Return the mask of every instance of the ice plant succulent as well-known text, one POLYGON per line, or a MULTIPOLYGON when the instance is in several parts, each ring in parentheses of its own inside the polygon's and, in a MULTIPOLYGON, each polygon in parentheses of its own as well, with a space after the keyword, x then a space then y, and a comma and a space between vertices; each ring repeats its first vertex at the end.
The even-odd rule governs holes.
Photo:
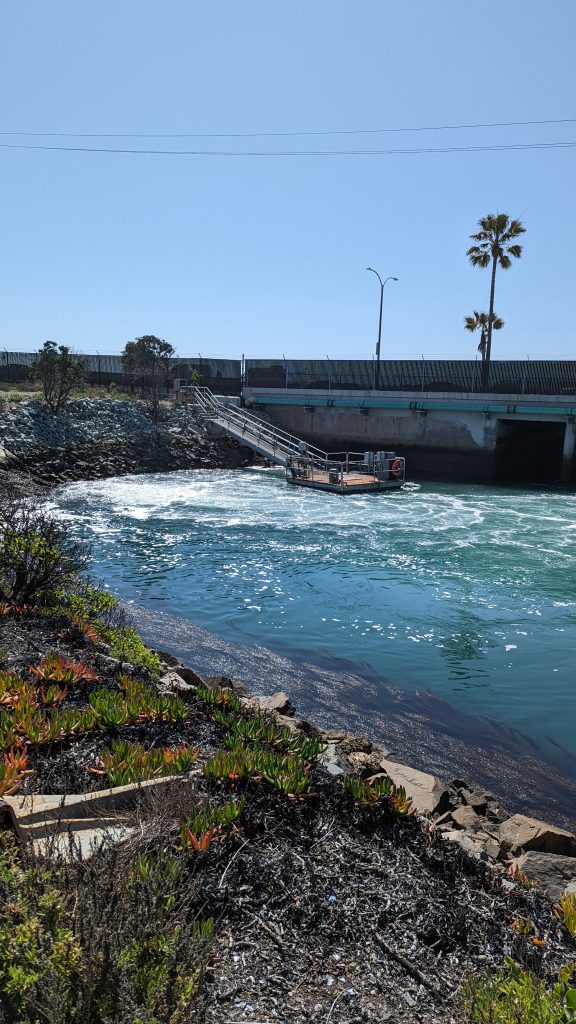
POLYGON ((27 753, 24 746, 19 745, 13 747, 8 753, 4 753, 0 758, 0 797, 13 795, 21 786, 26 776, 32 772, 27 768, 27 753))
POLYGON ((91 682, 99 678, 94 671, 82 662, 77 662, 66 659, 63 655, 52 652, 45 657, 37 667, 30 666, 31 673, 42 681, 71 685, 81 682, 91 682))
POLYGON ((110 747, 103 750, 97 765, 89 769, 93 774, 105 776, 113 786, 124 785, 184 772, 188 770, 199 755, 199 748, 182 745, 177 747, 156 748, 146 751, 141 744, 122 741, 113 741, 110 747))
POLYGON ((561 896, 557 905, 554 910, 554 914, 561 922, 572 937, 576 940, 576 893, 572 892, 568 892, 561 896))
POLYGON ((224 832, 234 824, 243 812, 246 800, 242 797, 236 800, 231 798, 222 808, 213 804, 209 804, 198 810, 191 818, 184 821, 181 828, 180 838, 183 849, 193 849, 199 852, 206 852, 214 840, 222 838, 224 832))
POLYGON ((407 797, 404 787, 395 785, 388 776, 371 781, 358 779, 351 776, 344 776, 342 783, 346 792, 356 801, 368 805, 377 803, 383 797, 388 798, 395 815, 400 818, 409 817, 415 813, 412 804, 412 798, 407 797))

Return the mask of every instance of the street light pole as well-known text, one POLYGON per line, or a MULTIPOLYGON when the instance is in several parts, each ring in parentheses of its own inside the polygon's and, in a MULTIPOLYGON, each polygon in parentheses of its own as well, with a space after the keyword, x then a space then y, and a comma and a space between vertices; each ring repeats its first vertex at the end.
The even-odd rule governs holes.
POLYGON ((390 276, 383 281, 377 271, 368 266, 367 270, 375 274, 378 278, 380 285, 380 302, 379 319, 378 338, 376 348, 376 357, 374 383, 374 390, 379 390, 380 374, 380 357, 381 339, 382 321, 383 301, 384 287, 389 280, 398 281, 398 277, 390 276))

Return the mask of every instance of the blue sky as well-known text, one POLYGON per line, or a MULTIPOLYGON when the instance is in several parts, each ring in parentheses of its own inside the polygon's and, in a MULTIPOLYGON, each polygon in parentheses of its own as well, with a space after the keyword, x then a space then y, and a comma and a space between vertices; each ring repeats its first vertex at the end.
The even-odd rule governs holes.
MULTIPOLYGON (((221 157, 138 155, 0 149, 1 228, 0 283, 0 348, 32 351, 48 337, 83 351, 117 352, 132 337, 153 332, 173 343, 181 355, 370 358, 376 339, 379 292, 368 265, 400 278, 386 286, 382 355, 399 358, 452 358, 474 356, 475 342, 462 328, 464 314, 487 307, 489 274, 469 267, 464 253, 479 216, 499 209, 521 218, 527 227, 523 258, 497 280, 496 309, 507 323, 494 346, 493 357, 575 358, 573 317, 576 149, 342 157, 221 157)), ((32 1, 1 5, 0 130, 86 133, 331 131, 576 117, 573 46, 576 35, 576 7, 572 0, 461 3, 316 0, 222 2, 104 0, 94 3, 32 1)), ((440 132, 260 139, 78 139, 2 136, 3 143, 240 150, 440 147, 576 140, 576 123, 440 132)))

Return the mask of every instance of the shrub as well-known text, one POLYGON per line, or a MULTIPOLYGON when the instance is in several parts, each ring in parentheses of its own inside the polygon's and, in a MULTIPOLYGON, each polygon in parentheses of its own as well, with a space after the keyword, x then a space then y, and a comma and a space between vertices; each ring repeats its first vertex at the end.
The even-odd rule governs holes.
POLYGON ((128 663, 137 668, 144 668, 154 675, 159 674, 161 669, 160 658, 147 648, 136 629, 127 626, 115 628, 95 622, 95 629, 101 639, 109 645, 112 656, 117 659, 128 663))
POLYGON ((43 512, 21 501, 4 501, 0 501, 0 602, 17 607, 52 604, 57 591, 73 586, 79 573, 86 568, 90 555, 90 550, 87 544, 69 538, 64 528, 43 512))
POLYGON ((54 987, 58 984, 68 985, 81 955, 81 950, 66 920, 65 902, 61 893, 51 884, 47 873, 39 870, 23 871, 18 865, 15 842, 9 833, 2 833, 0 853, 0 1005, 5 1010, 7 1020, 27 1022, 36 1019, 27 1012, 27 1002, 33 992, 39 993, 49 977, 54 987))
POLYGON ((570 980, 574 968, 573 964, 568 965, 560 974, 557 985, 549 986, 508 958, 504 968, 496 974, 473 979, 464 986, 461 995, 461 1004, 467 1024, 569 1024, 576 1019, 576 989, 570 987, 570 980))
POLYGON ((12 839, 0 835, 0 1019, 25 1024, 156 1024, 162 1021, 184 1024, 195 1018, 194 1008, 213 931, 213 921, 198 919, 194 906, 194 892, 178 861, 166 855, 138 857, 135 863, 117 849, 104 849, 85 862, 73 858, 59 864, 48 862, 42 867, 33 859, 20 866, 12 839))

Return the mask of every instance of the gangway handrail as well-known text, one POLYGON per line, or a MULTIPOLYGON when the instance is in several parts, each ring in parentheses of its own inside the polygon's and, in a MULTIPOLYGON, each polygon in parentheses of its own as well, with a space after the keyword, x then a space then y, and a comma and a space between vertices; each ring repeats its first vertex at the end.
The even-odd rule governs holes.
POLYGON ((234 407, 222 405, 208 388, 194 386, 190 388, 203 412, 211 418, 225 424, 239 432, 246 440, 251 439, 271 449, 275 455, 278 451, 285 457, 304 454, 318 462, 326 463, 329 459, 328 454, 312 445, 307 445, 306 452, 302 452, 300 439, 278 427, 272 426, 245 410, 238 410, 234 407))
MULTIPOLYGON (((222 406, 215 400, 213 407, 219 414, 236 422, 253 426, 258 435, 268 434, 286 442, 292 448, 299 450, 300 439, 279 427, 267 423, 245 409, 237 410, 233 407, 222 406)), ((313 445, 308 444, 307 451, 324 461, 327 453, 313 445)))

